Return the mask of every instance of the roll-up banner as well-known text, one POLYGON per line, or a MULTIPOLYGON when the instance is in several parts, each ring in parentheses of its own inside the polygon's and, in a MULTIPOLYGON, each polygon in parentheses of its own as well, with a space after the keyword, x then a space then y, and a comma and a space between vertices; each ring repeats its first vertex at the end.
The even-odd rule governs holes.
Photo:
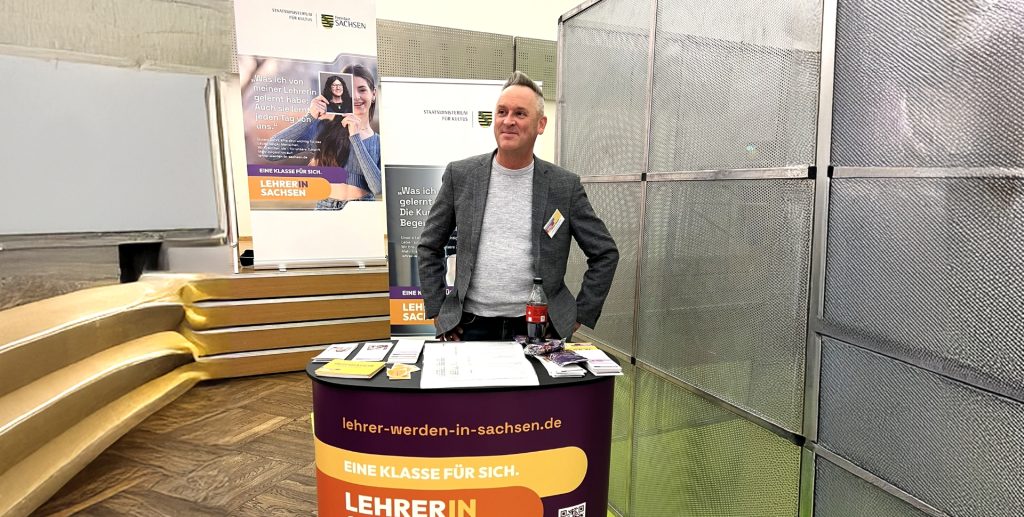
POLYGON ((373 0, 336 1, 332 0, 247 0, 235 2, 237 46, 255 262, 255 266, 277 268, 385 264, 386 217, 382 199, 381 149, 375 8, 373 0))
MULTIPOLYGON (((388 143, 383 155, 388 178, 386 189, 391 323, 392 335, 434 335, 433 321, 425 318, 418 274, 417 245, 428 214, 439 189, 444 168, 449 162, 492 151, 496 148, 493 125, 493 111, 501 91, 502 81, 401 78, 383 78, 382 83, 387 96, 387 104, 382 110, 382 123, 388 130, 388 143)), ((447 283, 453 285, 457 257, 455 253, 456 232, 447 247, 447 283)))

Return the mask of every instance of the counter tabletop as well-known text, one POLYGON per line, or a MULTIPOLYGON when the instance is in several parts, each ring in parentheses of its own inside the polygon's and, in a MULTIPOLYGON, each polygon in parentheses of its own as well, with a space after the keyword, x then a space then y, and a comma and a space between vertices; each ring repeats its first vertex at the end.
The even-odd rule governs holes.
POLYGON ((533 358, 527 357, 536 374, 540 384, 529 386, 486 386, 467 388, 463 387, 453 388, 427 389, 421 388, 420 383, 423 372, 423 353, 415 364, 421 370, 411 373, 411 379, 405 380, 390 380, 387 375, 386 367, 369 379, 357 379, 317 376, 314 371, 325 364, 321 362, 307 364, 306 372, 308 376, 316 382, 337 387, 376 390, 444 391, 445 392, 462 391, 529 390, 557 386, 579 385, 598 381, 609 378, 605 376, 596 376, 589 372, 581 377, 551 377, 539 361, 533 358))

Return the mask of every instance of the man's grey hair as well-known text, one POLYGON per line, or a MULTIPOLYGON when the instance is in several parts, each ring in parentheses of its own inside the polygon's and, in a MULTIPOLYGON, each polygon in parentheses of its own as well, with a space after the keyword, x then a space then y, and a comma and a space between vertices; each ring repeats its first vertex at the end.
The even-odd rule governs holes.
POLYGON ((525 86, 534 92, 537 97, 538 112, 540 116, 544 116, 544 96, 541 89, 528 75, 521 71, 515 70, 505 83, 501 90, 503 91, 512 86, 525 86))

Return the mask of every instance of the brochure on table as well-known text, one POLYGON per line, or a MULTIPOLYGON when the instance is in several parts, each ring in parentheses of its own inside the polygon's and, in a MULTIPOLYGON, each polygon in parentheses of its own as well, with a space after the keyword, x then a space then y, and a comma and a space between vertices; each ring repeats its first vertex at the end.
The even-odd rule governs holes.
POLYGON ((335 359, 347 359, 352 352, 358 347, 359 343, 342 343, 340 344, 330 345, 318 355, 312 359, 312 362, 328 362, 335 359))

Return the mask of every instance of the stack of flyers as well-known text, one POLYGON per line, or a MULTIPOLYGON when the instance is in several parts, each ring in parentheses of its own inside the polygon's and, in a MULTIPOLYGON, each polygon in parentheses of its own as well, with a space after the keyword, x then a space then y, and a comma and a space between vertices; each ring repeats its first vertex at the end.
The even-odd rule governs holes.
POLYGON ((572 351, 568 350, 559 350, 561 351, 552 352, 544 355, 549 360, 560 366, 566 366, 573 364, 583 363, 587 361, 587 358, 572 351))
POLYGON ((424 345, 424 340, 408 339, 399 339, 387 361, 389 363, 401 363, 412 364, 417 362, 424 345))
POLYGON ((606 354, 606 353, 590 343, 580 343, 570 344, 566 343, 565 349, 579 354, 587 359, 586 367, 590 372, 596 376, 612 376, 623 375, 621 367, 606 354))
POLYGON ((346 359, 358 345, 358 343, 344 343, 329 346, 311 360, 313 362, 328 362, 335 359, 346 359))
POLYGON ((361 361, 382 362, 393 345, 392 341, 383 341, 379 342, 369 342, 365 343, 357 354, 353 357, 352 361, 361 361))
POLYGON ((386 370, 389 380, 407 380, 411 379, 411 373, 420 370, 419 367, 412 365, 398 363, 394 365, 386 370))
POLYGON ((570 364, 561 366, 554 362, 550 357, 543 355, 532 356, 536 358, 552 378, 571 377, 580 377, 585 376, 586 372, 582 367, 577 364, 570 364))
POLYGON ((363 379, 370 379, 386 365, 382 362, 372 362, 354 361, 339 359, 333 359, 313 372, 318 376, 329 377, 363 379))

